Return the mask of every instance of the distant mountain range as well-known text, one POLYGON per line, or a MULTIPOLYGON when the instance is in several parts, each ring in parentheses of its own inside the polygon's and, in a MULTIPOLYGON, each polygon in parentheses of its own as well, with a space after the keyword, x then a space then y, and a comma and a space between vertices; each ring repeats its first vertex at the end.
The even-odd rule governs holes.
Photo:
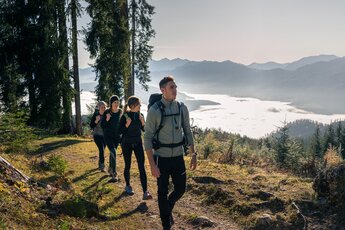
MULTIPOLYGON (((159 80, 164 76, 169 75, 173 75, 178 83, 184 91, 191 93, 214 94, 226 94, 239 97, 252 97, 267 100, 274 100, 287 101, 300 108, 317 113, 326 114, 335 114, 340 113, 345 114, 345 108, 343 101, 345 97, 345 57, 339 57, 332 55, 321 55, 319 56, 306 57, 294 62, 281 64, 280 63, 270 62, 261 64, 255 63, 248 65, 239 64, 229 61, 220 62, 208 61, 191 61, 184 59, 164 59, 150 62, 150 67, 152 82, 153 85, 158 85, 159 80)), ((93 90, 95 84, 95 75, 90 68, 80 69, 81 83, 81 88, 85 90, 93 90)))
MULTIPOLYGON (((153 82, 156 84, 162 76, 171 75, 175 76, 177 82, 190 92, 195 93, 226 94, 233 96, 244 97, 252 97, 267 100, 274 100, 287 101, 300 108, 317 113, 326 114, 330 114, 345 113, 345 106, 343 106, 343 101, 345 97, 345 58, 332 55, 321 55, 317 56, 303 58, 295 62, 284 64, 273 63, 244 65, 228 61, 221 62, 205 61, 199 61, 201 62, 180 60, 180 63, 185 62, 185 63, 177 66, 172 70, 161 69, 157 68, 159 61, 155 61, 155 70, 151 73, 153 82)), ((167 66, 167 59, 161 61, 167 66)), ((178 60, 174 59, 172 63, 178 63, 178 60)))
POLYGON ((280 68, 286 70, 291 70, 293 71, 303 66, 316 63, 319 62, 327 62, 338 58, 340 58, 334 55, 318 55, 320 56, 316 56, 306 57, 294 62, 282 64, 274 62, 260 63, 253 63, 247 66, 254 69, 263 70, 268 70, 280 68))

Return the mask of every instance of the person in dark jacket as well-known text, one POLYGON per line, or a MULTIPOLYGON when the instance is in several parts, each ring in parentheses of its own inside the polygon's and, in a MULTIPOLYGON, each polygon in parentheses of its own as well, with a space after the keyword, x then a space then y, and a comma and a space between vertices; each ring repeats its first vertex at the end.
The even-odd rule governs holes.
POLYGON ((109 167, 108 171, 110 175, 113 178, 109 181, 112 182, 116 182, 118 181, 116 168, 116 150, 118 146, 120 140, 119 129, 119 125, 120 115, 122 111, 119 107, 119 98, 117 95, 113 95, 112 97, 111 95, 109 102, 110 108, 105 111, 103 116, 102 117, 101 126, 103 129, 105 142, 110 152, 109 161, 109 167))
POLYGON ((106 103, 103 101, 101 101, 97 103, 96 109, 91 119, 90 126, 90 127, 93 131, 93 135, 94 141, 98 147, 99 153, 98 169, 102 171, 103 172, 105 172, 104 167, 105 169, 104 160, 104 152, 105 146, 104 135, 103 130, 101 126, 101 120, 106 108, 106 103))
POLYGON ((140 174, 140 179, 142 187, 143 193, 143 200, 152 199, 152 195, 147 191, 147 178, 145 168, 145 157, 143 148, 143 144, 141 136, 141 132, 144 131, 145 122, 144 117, 140 112, 141 103, 139 97, 132 96, 128 98, 127 103, 125 107, 125 111, 120 120, 120 134, 122 134, 122 140, 121 144, 123 156, 125 161, 124 176, 126 183, 125 191, 129 196, 134 194, 132 187, 130 183, 130 173, 132 153, 134 151, 138 166, 140 174))

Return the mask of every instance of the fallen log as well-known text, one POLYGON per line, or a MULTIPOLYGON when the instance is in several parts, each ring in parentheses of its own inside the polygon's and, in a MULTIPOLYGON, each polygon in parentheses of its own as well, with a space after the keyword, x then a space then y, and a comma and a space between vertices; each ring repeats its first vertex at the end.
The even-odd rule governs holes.
POLYGON ((0 156, 0 169, 8 175, 14 180, 18 180, 30 184, 34 183, 34 180, 17 169, 5 159, 4 158, 0 156))

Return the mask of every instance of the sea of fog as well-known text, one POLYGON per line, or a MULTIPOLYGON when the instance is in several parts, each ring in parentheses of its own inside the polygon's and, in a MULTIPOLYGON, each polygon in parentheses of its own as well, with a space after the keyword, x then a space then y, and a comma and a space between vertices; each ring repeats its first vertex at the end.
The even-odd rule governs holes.
MULTIPOLYGON (((227 95, 193 94, 185 93, 186 95, 191 97, 195 100, 207 100, 217 102, 217 105, 203 105, 198 109, 190 112, 190 117, 192 118, 193 124, 203 128, 219 128, 226 131, 243 135, 254 138, 260 138, 274 131, 279 127, 281 127, 284 121, 289 122, 301 119, 308 119, 327 124, 333 121, 341 119, 345 119, 345 114, 325 115, 317 114, 302 110, 292 106, 289 102, 271 101, 265 101, 253 98, 244 98, 232 97, 227 95)), ((83 91, 81 95, 82 114, 89 114, 89 112, 86 105, 89 105, 95 102, 95 97, 94 93, 87 91, 83 91)), ((142 111, 146 116, 147 110, 147 105, 142 105, 142 111)))

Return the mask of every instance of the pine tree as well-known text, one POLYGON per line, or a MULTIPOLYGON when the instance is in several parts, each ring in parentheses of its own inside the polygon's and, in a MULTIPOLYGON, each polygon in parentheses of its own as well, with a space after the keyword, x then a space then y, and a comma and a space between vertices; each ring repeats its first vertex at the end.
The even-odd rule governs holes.
POLYGON ((152 56, 153 50, 153 46, 149 45, 149 41, 155 36, 155 32, 152 26, 152 17, 154 13, 154 7, 145 0, 131 0, 130 8, 131 24, 131 44, 132 42, 131 50, 131 78, 129 82, 127 90, 128 94, 134 94, 134 79, 137 78, 144 89, 147 90, 148 88, 147 82, 151 81, 150 80, 150 73, 148 63, 152 56))
POLYGON ((343 127, 341 131, 340 145, 341 147, 341 154, 342 156, 344 160, 345 158, 345 127, 343 127))
POLYGON ((70 10, 72 25, 72 45, 73 67, 73 75, 74 83, 75 103, 76 125, 76 131, 77 135, 82 135, 82 128, 81 111, 80 92, 79 73, 78 52, 77 39, 78 35, 77 26, 77 17, 80 17, 81 6, 79 2, 76 0, 71 0, 69 8, 70 10))
POLYGON ((276 138, 276 143, 274 147, 276 154, 278 164, 282 167, 286 167, 287 165, 287 159, 289 152, 289 143, 288 127, 286 123, 287 122, 284 122, 284 126, 280 128, 278 132, 278 136, 276 138))
POLYGON ((335 147, 335 135, 333 127, 333 126, 332 122, 328 127, 326 131, 325 132, 323 139, 323 152, 326 152, 329 147, 335 147))
POLYGON ((342 122, 340 121, 339 120, 338 125, 336 131, 336 146, 339 152, 343 158, 344 160, 345 158, 345 127, 342 126, 342 122))
POLYGON ((134 75, 146 90, 147 88, 147 82, 150 81, 148 66, 148 62, 152 55, 152 46, 148 45, 149 40, 154 36, 154 31, 151 26, 151 18, 154 12, 153 7, 143 0, 134 0, 129 3, 128 0, 110 0, 106 1, 94 0, 88 0, 89 6, 86 8, 92 20, 90 26, 84 31, 86 35, 85 41, 90 52, 91 58, 95 58, 95 63, 93 67, 96 73, 96 80, 98 80, 98 84, 96 88, 96 92, 98 99, 107 100, 111 95, 116 94, 120 96, 124 95, 126 98, 134 94, 134 75))
POLYGON ((66 9, 66 0, 61 0, 57 2, 58 6, 58 27, 60 46, 59 44, 60 50, 61 70, 60 75, 61 73, 62 83, 61 87, 62 91, 62 103, 63 107, 62 124, 63 122, 62 131, 64 133, 72 133, 72 107, 71 103, 72 97, 72 91, 69 70, 69 61, 68 40, 67 27, 66 22, 67 24, 66 9))
POLYGON ((335 142, 334 140, 335 144, 334 142, 336 148, 338 149, 341 148, 340 144, 341 146, 342 130, 342 124, 340 120, 339 122, 338 120, 337 125, 335 132, 335 142))
POLYGON ((2 111, 13 112, 18 111, 20 103, 25 94, 24 87, 23 74, 21 73, 19 56, 21 44, 20 43, 22 36, 22 29, 24 21, 24 1, 1 1, 0 4, 0 72, 0 108, 2 111))
POLYGON ((121 9, 119 6, 121 6, 120 1, 106 0, 108 1, 100 0, 86 0, 89 4, 86 9, 91 18, 91 22, 86 30, 84 30, 85 36, 85 42, 90 53, 90 57, 96 59, 93 68, 96 74, 96 80, 98 80, 98 84, 95 91, 97 96, 97 100, 103 100, 107 101, 111 95, 116 94, 121 97, 123 94, 123 82, 124 80, 122 75, 124 71, 120 68, 127 64, 121 62, 124 58, 120 55, 129 55, 122 53, 123 49, 119 43, 119 40, 121 40, 122 36, 128 36, 127 34, 123 35, 118 33, 125 29, 119 25, 120 20, 119 17, 121 9))
POLYGON ((68 72, 69 67, 68 60, 68 46, 65 7, 65 1, 55 0, 46 1, 30 0, 20 0, 16 1, 0 1, 0 85, 1 89, 0 96, 1 104, 6 111, 14 111, 23 105, 28 106, 23 101, 25 94, 29 94, 29 100, 28 107, 30 111, 30 118, 29 123, 51 129, 60 130, 61 127, 69 132, 71 120, 71 87, 68 72))
POLYGON ((122 81, 121 90, 126 98, 134 94, 134 92, 130 94, 126 94, 126 90, 128 85, 129 85, 131 81, 129 81, 131 74, 131 69, 130 51, 130 35, 128 18, 128 9, 127 0, 117 0, 114 5, 115 11, 115 26, 114 30, 115 38, 115 52, 116 58, 114 58, 115 62, 115 65, 119 67, 115 74, 117 79, 121 79, 122 81))
POLYGON ((61 104, 63 79, 61 72, 65 71, 63 62, 60 55, 60 42, 58 32, 58 16, 57 12, 58 6, 57 4, 58 0, 53 1, 45 1, 38 3, 40 8, 37 19, 38 33, 38 42, 39 46, 35 55, 37 55, 35 66, 35 77, 37 80, 37 91, 38 95, 37 98, 39 103, 38 108, 38 116, 36 120, 37 125, 52 129, 59 130, 61 126, 62 116, 62 108, 61 104))
POLYGON ((322 151, 321 137, 320 130, 320 126, 317 124, 316 128, 311 140, 310 145, 310 149, 311 153, 314 158, 321 158, 323 154, 322 151))

